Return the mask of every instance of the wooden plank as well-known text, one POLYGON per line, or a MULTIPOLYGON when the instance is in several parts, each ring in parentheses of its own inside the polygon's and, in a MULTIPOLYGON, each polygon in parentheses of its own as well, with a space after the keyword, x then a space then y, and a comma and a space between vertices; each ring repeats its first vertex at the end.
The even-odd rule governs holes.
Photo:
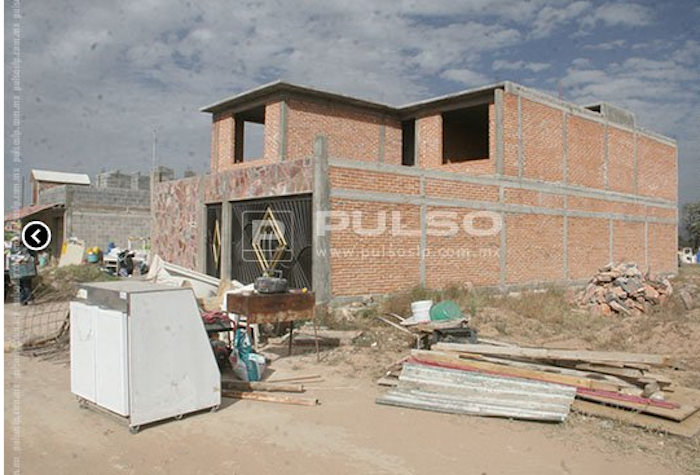
POLYGON ((379 379, 378 378, 377 383, 380 386, 396 387, 399 383, 399 379, 395 377, 383 377, 379 379))
POLYGON ((457 368, 473 371, 476 371, 548 382, 558 383, 583 388, 610 391, 617 391, 623 388, 620 385, 606 381, 593 380, 576 376, 566 375, 510 366, 483 361, 469 360, 462 359, 458 355, 433 351, 412 350, 413 357, 420 362, 433 362, 451 365, 457 368))
POLYGON ((671 364, 672 360, 668 356, 658 355, 621 352, 611 352, 576 350, 548 349, 544 348, 504 347, 490 345, 474 344, 436 343, 435 348, 441 351, 463 352, 489 355, 537 359, 575 361, 585 362, 592 360, 599 362, 626 362, 647 364, 663 366, 671 364))
POLYGON ((292 377, 288 377, 268 380, 267 382, 272 383, 292 382, 297 381, 303 381, 307 380, 320 379, 322 376, 318 374, 313 374, 309 375, 304 375, 292 377))
POLYGON ((594 364, 584 363, 574 365, 576 369, 601 373, 622 377, 638 379, 644 376, 644 373, 640 370, 632 368, 622 368, 611 366, 594 364))
POLYGON ((661 431, 689 438, 694 436, 700 432, 700 410, 681 422, 676 422, 654 416, 608 406, 592 402, 576 399, 572 405, 572 409, 577 412, 587 415, 607 418, 639 427, 661 431))
POLYGON ((228 398, 252 400, 265 402, 269 402, 295 405, 314 406, 319 404, 319 399, 304 398, 300 398, 278 395, 270 394, 262 392, 247 392, 224 390, 222 392, 222 396, 228 398))
POLYGON ((629 400, 625 400, 617 399, 600 395, 578 392, 577 398, 583 399, 608 405, 632 410, 679 422, 684 420, 699 410, 699 406, 685 403, 673 399, 673 394, 668 394, 666 402, 680 406, 676 408, 666 408, 629 400))
MULTIPOLYGON (((575 376, 589 379, 603 381, 608 381, 614 384, 618 385, 622 388, 638 388, 633 384, 616 376, 588 371, 583 371, 567 367, 562 367, 532 362, 527 362, 467 353, 459 353, 459 356, 464 359, 472 359, 510 366, 532 369, 538 371, 575 376)), ((641 395, 641 388, 639 392, 641 395)))
POLYGON ((223 389, 241 391, 255 391, 278 392, 286 392, 301 393, 305 391, 304 386, 300 384, 281 384, 266 382, 227 381, 223 379, 222 384, 223 389))

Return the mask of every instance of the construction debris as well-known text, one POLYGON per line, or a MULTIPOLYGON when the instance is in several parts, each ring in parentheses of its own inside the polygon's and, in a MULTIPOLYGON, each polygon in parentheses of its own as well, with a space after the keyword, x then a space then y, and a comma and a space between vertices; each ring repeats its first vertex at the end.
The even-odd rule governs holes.
POLYGON ((635 263, 621 263, 616 266, 610 264, 600 269, 598 273, 591 279, 585 289, 579 293, 577 300, 580 306, 595 314, 609 316, 614 314, 637 315, 648 312, 650 306, 663 304, 673 291, 672 286, 668 279, 654 280, 640 271, 635 263))
POLYGON ((410 357, 397 363, 400 372, 393 368, 378 381, 378 385, 394 387, 387 394, 378 398, 377 403, 445 412, 555 421, 564 421, 575 396, 578 400, 573 408, 587 414, 599 415, 641 426, 689 437, 700 432, 700 391, 675 384, 671 379, 659 373, 659 368, 677 368, 678 364, 668 356, 636 353, 534 348, 481 343, 467 344, 441 342, 432 346, 431 350, 413 350, 410 357))
POLYGON ((468 372, 411 362, 404 365, 396 388, 376 400, 381 404, 451 413, 502 417, 531 420, 554 421, 563 421, 568 414, 576 392, 574 388, 562 385, 516 378, 509 378, 482 373, 468 372))

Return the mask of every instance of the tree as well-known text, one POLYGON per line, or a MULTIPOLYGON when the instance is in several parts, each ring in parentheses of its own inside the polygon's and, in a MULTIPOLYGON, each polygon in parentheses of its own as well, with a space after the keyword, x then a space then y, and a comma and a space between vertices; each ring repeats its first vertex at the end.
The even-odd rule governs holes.
POLYGON ((700 202, 689 203, 684 206, 684 218, 683 220, 684 226, 689 236, 690 241, 693 245, 694 249, 700 246, 700 202))

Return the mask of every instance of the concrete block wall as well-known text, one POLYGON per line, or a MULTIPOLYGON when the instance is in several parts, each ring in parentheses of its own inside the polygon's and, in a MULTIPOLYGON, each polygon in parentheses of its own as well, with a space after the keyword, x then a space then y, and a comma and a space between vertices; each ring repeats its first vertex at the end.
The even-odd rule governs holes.
POLYGON ((72 207, 67 213, 68 236, 75 236, 85 241, 87 247, 99 246, 102 250, 107 248, 108 243, 113 242, 120 247, 127 247, 129 238, 149 238, 151 233, 151 215, 149 209, 104 209, 84 207, 72 207))

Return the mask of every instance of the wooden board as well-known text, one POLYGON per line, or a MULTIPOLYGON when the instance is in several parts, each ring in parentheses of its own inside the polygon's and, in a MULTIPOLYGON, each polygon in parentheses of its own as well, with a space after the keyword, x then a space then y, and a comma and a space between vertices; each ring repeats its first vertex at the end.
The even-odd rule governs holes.
POLYGON ((681 422, 676 422, 650 415, 642 414, 632 411, 612 407, 592 402, 576 399, 572 405, 572 409, 577 412, 587 415, 603 417, 622 422, 639 427, 667 432, 672 434, 691 438, 700 432, 700 410, 681 422))
POLYGON ((662 366, 673 364, 671 358, 661 355, 619 352, 549 349, 543 348, 505 347, 490 345, 474 344, 436 343, 435 349, 442 351, 462 352, 500 356, 550 360, 556 360, 590 362, 590 361, 605 362, 639 363, 662 366))
POLYGON ((502 375, 562 384, 589 389, 603 390, 608 391, 616 391, 621 389, 620 385, 606 381, 593 380, 576 376, 566 375, 510 366, 482 361, 460 359, 459 355, 434 351, 412 350, 412 356, 419 361, 434 362, 449 365, 467 370, 485 372, 502 375))
POLYGON ((527 362, 467 353, 458 353, 462 359, 471 359, 510 366, 531 369, 537 371, 574 376, 600 381, 607 381, 622 388, 632 388, 639 389, 639 395, 643 391, 633 384, 616 376, 590 371, 585 371, 574 369, 570 367, 562 367, 531 362, 527 362))
POLYGON ((226 307, 228 312, 244 315, 248 318, 248 323, 272 323, 314 319, 315 297, 314 292, 304 293, 262 294, 226 294, 226 307))
POLYGON ((615 399, 599 395, 595 395, 582 393, 578 393, 577 398, 635 411, 652 415, 679 422, 684 420, 698 411, 699 407, 693 404, 689 404, 684 401, 674 397, 676 393, 668 393, 666 402, 678 404, 680 406, 674 409, 654 406, 642 403, 631 401, 615 399))

